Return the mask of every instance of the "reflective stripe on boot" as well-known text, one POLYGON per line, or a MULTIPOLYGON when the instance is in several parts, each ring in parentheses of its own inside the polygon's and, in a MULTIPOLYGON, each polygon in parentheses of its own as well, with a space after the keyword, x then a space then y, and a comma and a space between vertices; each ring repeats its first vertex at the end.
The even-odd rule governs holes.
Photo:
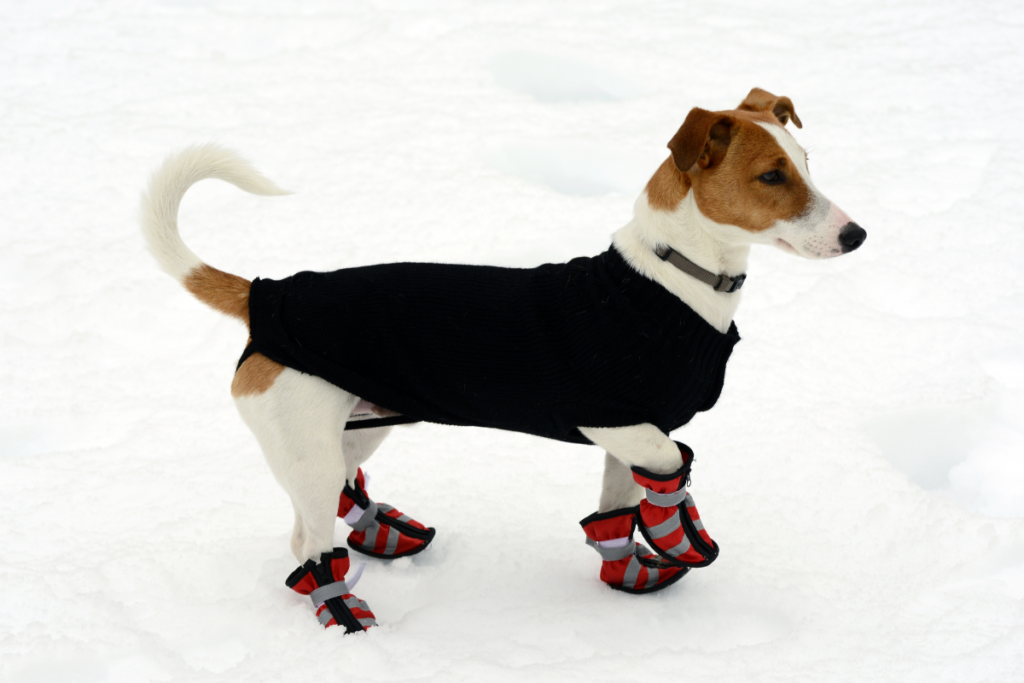
POLYGON ((662 589, 676 582, 687 572, 689 568, 672 565, 652 553, 645 547, 636 543, 632 538, 635 525, 636 508, 625 508, 605 513, 594 513, 580 522, 587 537, 586 543, 602 556, 601 580, 614 589, 630 593, 647 593, 662 589))
POLYGON ((632 467, 634 481, 646 489, 646 497, 640 504, 637 514, 637 523, 644 538, 660 556, 676 566, 695 567, 706 566, 715 560, 720 550, 704 528, 692 498, 686 490, 694 454, 688 447, 677 442, 684 463, 678 471, 665 475, 656 474, 639 467, 632 467))

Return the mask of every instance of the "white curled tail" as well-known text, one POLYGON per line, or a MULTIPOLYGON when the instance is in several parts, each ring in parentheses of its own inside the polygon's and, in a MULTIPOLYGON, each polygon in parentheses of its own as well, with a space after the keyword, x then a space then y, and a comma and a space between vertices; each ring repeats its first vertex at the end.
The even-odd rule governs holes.
POLYGON ((142 228, 148 248, 162 269, 173 277, 203 302, 248 324, 248 280, 216 269, 206 264, 186 246, 179 234, 177 220, 180 203, 187 189, 198 181, 208 178, 216 178, 229 182, 250 193, 262 195, 289 194, 258 172, 246 161, 232 151, 215 144, 194 145, 168 158, 152 176, 147 191, 143 194, 140 212, 142 228))

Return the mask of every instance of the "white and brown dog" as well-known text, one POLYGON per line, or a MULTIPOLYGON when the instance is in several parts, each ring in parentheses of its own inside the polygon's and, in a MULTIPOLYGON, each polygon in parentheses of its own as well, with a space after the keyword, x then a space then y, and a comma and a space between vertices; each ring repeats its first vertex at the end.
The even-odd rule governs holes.
MULTIPOLYGON (((658 168, 635 204, 635 217, 612 236, 613 252, 641 280, 692 314, 716 336, 731 332, 751 244, 768 244, 807 258, 830 258, 861 246, 867 234, 815 187, 810 177, 805 153, 785 128, 789 121, 802 128, 790 99, 754 88, 736 110, 712 112, 694 108, 668 146, 672 155, 658 168)), ((256 437, 276 478, 289 494, 296 514, 291 549, 302 565, 288 580, 288 586, 312 597, 321 623, 358 631, 375 623, 367 606, 352 595, 344 580, 348 567, 347 550, 333 548, 334 528, 339 515, 354 528, 349 544, 361 552, 386 558, 419 552, 432 540, 433 530, 368 497, 360 467, 389 433, 391 425, 354 430, 353 416, 366 411, 368 397, 269 357, 257 347, 244 355, 232 382, 232 393, 242 417, 256 437)), ((631 592, 658 590, 680 578, 689 567, 707 565, 719 550, 703 528, 685 485, 693 453, 665 433, 681 422, 617 424, 606 420, 573 424, 574 441, 595 443, 607 452, 598 512, 582 521, 589 543, 603 556, 601 578, 614 588, 631 592), (654 553, 631 539, 636 525, 654 549, 654 553)), ((249 326, 251 282, 203 263, 181 240, 177 226, 177 209, 187 188, 203 178, 219 178, 255 194, 271 195, 284 193, 234 154, 216 146, 198 146, 171 157, 153 177, 142 205, 143 230, 149 247, 161 267, 201 301, 249 326)), ((374 410, 380 416, 410 411, 387 404, 374 410)))

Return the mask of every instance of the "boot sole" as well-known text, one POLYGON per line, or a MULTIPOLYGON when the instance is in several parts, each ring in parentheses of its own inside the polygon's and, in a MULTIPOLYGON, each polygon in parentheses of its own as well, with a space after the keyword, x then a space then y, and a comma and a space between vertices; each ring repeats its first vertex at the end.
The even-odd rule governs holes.
POLYGON ((682 567, 680 571, 672 577, 653 586, 639 589, 632 589, 619 586, 615 586, 611 584, 606 584, 611 588, 618 591, 630 594, 643 594, 655 592, 663 589, 674 584, 687 574, 690 568, 688 567, 682 567))

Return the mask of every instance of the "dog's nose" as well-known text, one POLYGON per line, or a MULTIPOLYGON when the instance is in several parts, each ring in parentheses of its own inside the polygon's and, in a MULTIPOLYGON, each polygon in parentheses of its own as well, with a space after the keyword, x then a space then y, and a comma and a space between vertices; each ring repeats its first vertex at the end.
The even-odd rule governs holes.
POLYGON ((845 253, 855 250, 862 245, 866 238, 866 231, 855 223, 851 222, 841 228, 839 235, 839 241, 842 246, 842 252, 845 253))

